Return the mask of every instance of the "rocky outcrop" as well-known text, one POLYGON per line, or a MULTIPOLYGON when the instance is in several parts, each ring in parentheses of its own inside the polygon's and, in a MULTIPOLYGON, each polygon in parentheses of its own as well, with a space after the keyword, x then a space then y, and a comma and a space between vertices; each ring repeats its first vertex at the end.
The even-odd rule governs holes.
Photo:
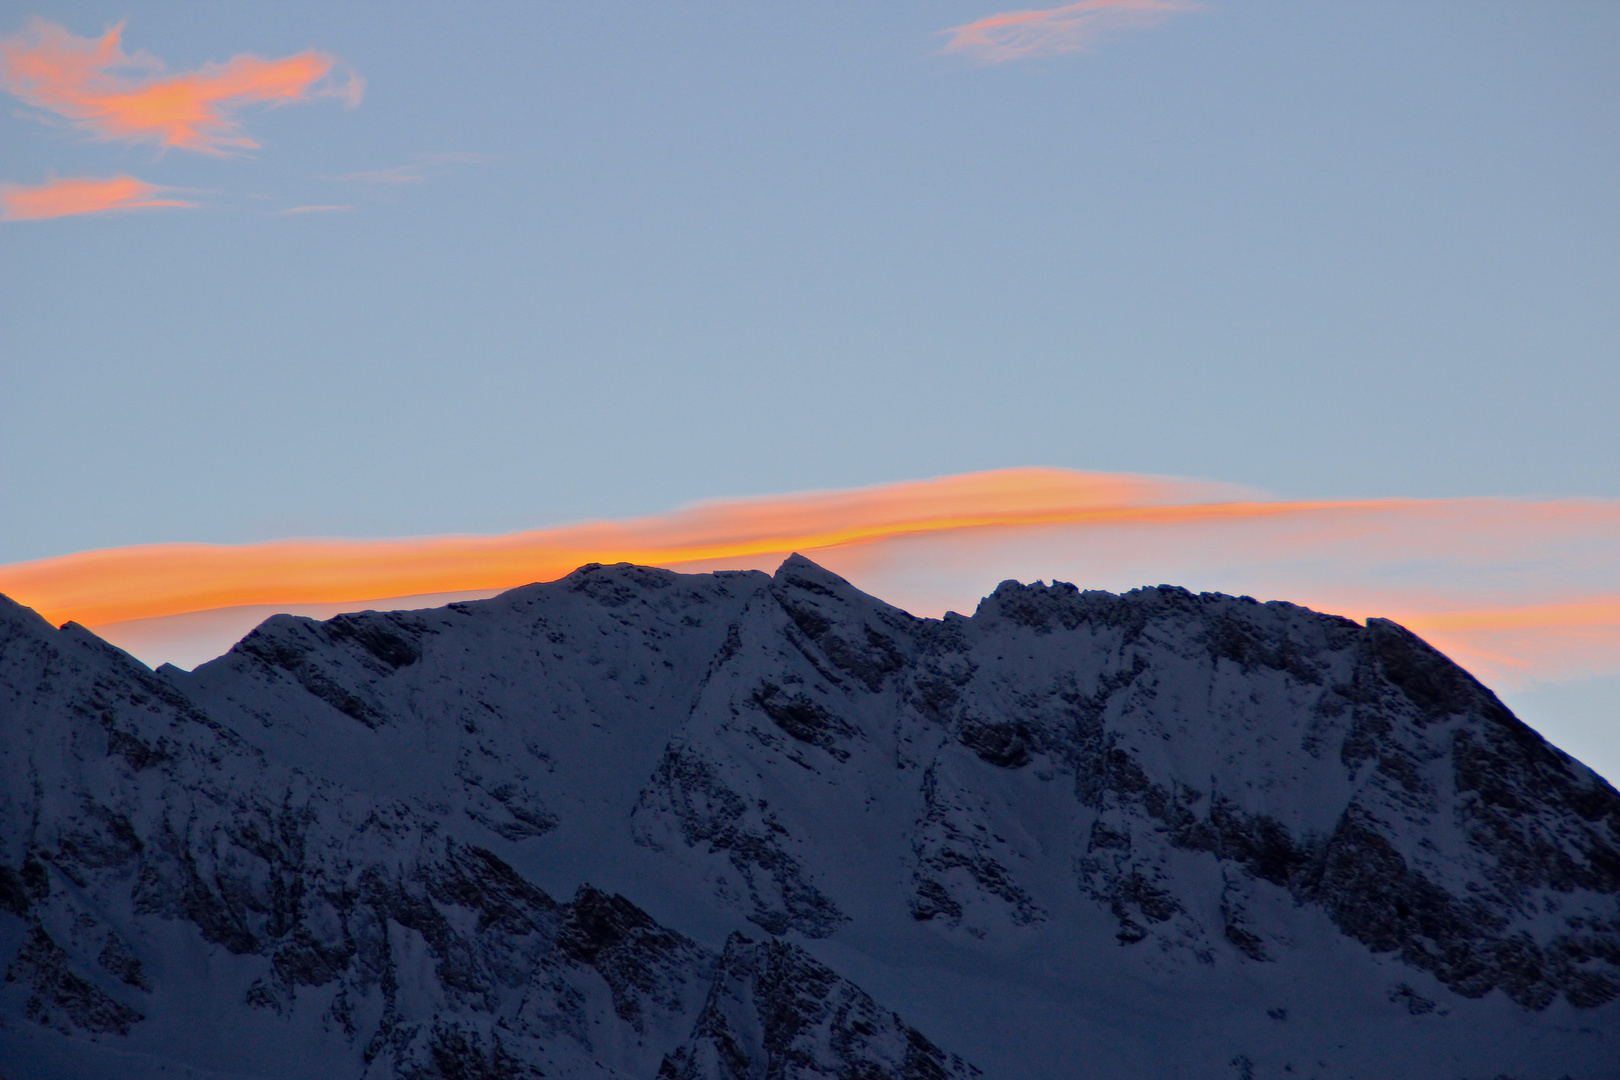
MULTIPOLYGON (((1017 626, 1014 638, 1081 637, 1102 665, 1088 686, 1061 670, 1022 682, 1015 696, 974 673, 943 711, 937 703, 938 674, 920 679, 932 712, 985 761, 1011 766, 983 751, 984 714, 999 716, 1006 743, 1034 747, 1072 770, 1079 802, 1098 810, 1079 866, 1088 891, 1116 910, 1127 943, 1188 908, 1164 867, 1168 848, 1202 852, 1325 912, 1342 931, 1377 952, 1392 952, 1468 997, 1500 989, 1526 1008, 1543 1008, 1557 995, 1582 1008, 1610 1000, 1620 989, 1614 938, 1600 944, 1586 929, 1594 918, 1604 923, 1620 892, 1620 821, 1614 788, 1540 739, 1466 672, 1404 629, 1380 619, 1364 627, 1299 609, 1163 588, 1118 597, 1053 587, 1006 585, 981 606, 979 617, 1017 626), (1216 721, 1220 736, 1248 736, 1270 693, 1286 702, 1295 739, 1236 775, 1167 767, 1128 744, 1146 735, 1121 721, 1151 714, 1160 739, 1190 735, 1186 721, 1216 721), (1273 789, 1268 812, 1251 796, 1199 788, 1257 779, 1273 789), (1252 699, 1223 708, 1218 689, 1227 665, 1236 668, 1252 699), (1197 692, 1200 710, 1187 718, 1155 707, 1161 694, 1197 692), (1149 663, 1151 641, 1173 633, 1181 647, 1149 663), (1312 786, 1277 796, 1275 785, 1307 778, 1312 786)), ((1262 938, 1229 918, 1222 920, 1226 942, 1254 960, 1268 955, 1262 938)), ((1206 732, 1198 743, 1220 752, 1206 732)))
POLYGON ((755 942, 734 934, 722 951, 715 981, 697 1021, 692 1038, 665 1058, 658 1071, 658 1080, 705 1080, 710 1077, 780 1077, 786 1080, 869 1077, 897 1080, 960 1080, 982 1074, 954 1055, 946 1054, 916 1030, 797 947, 777 941, 755 942))

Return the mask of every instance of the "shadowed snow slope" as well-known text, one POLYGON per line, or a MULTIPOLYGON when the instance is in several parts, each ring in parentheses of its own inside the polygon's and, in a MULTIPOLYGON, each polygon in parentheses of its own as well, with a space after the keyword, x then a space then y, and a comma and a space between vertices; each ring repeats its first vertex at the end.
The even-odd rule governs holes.
POLYGON ((1544 742, 1463 670, 1397 625, 1164 587, 1120 595, 1006 582, 969 618, 915 619, 797 556, 777 571, 687 575, 627 565, 586 567, 559 581, 434 610, 268 620, 223 657, 192 672, 145 667, 75 625, 57 629, 0 599, 0 1051, 6 1077, 617 1078, 1137 1078, 1581 1078, 1620 1077, 1620 797, 1603 779, 1544 742))

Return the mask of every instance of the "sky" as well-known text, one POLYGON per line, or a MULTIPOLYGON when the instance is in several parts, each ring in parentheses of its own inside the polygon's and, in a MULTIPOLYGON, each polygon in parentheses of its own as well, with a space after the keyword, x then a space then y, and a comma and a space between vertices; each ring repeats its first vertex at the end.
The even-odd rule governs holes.
MULTIPOLYGON (((957 477, 981 510, 975 477, 1062 470, 1104 487, 1041 496, 1072 520, 911 530, 817 555, 896 603, 960 607, 1001 577, 1061 577, 1099 588, 1173 582, 1422 620, 1543 728, 1567 722, 1591 761, 1620 731, 1620 652, 1605 605, 1620 591, 1620 129, 1620 9, 1613 4, 1112 0, 1030 9, 966 2, 559 4, 74 3, 13 7, 0 24, 0 533, 0 586, 73 557, 146 545, 227 545, 251 563, 280 541, 545 534, 546 558, 625 547, 578 523, 628 520, 663 537, 693 504, 752 498, 775 514, 844 491, 841 523, 872 521, 871 499, 909 499, 923 480, 957 477), (1245 501, 1287 505, 1256 524, 1096 525, 1095 509, 1245 501), (1510 648, 1443 621, 1518 610, 1510 648), (1503 539, 1484 556, 1469 547, 1481 530, 1503 539)), ((452 575, 422 585, 354 581, 345 596, 284 589, 194 611, 478 591, 452 575)), ((113 576, 78 581, 156 586, 140 558, 108 555, 113 576)), ((742 562, 775 552, 758 536, 710 535, 742 562)))

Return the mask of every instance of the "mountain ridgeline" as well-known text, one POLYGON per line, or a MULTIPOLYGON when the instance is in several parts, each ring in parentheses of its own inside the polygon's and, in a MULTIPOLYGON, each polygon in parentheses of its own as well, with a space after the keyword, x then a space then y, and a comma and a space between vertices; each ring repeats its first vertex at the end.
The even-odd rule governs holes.
POLYGON ((1587 1080, 1620 1077, 1620 797, 1605 780, 1544 741, 1463 670, 1399 625, 1163 586, 1118 594, 1005 582, 970 617, 914 618, 796 555, 773 575, 588 565, 563 579, 441 609, 268 620, 225 655, 192 671, 147 668, 73 623, 59 629, 0 597, 0 1076, 500 1080, 917 1080, 1164 1077, 1587 1080))

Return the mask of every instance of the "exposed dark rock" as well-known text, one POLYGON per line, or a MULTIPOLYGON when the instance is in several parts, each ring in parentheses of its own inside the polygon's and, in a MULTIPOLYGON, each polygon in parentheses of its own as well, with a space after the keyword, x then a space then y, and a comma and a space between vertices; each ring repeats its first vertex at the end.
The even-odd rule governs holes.
POLYGON ((300 925, 294 929, 288 941, 280 946, 272 956, 272 963, 277 974, 289 984, 317 987, 325 985, 341 975, 348 967, 357 947, 351 941, 346 941, 336 948, 330 947, 314 938, 307 927, 300 925))
POLYGON ((1028 764, 1031 760, 1030 749, 1031 734, 1026 726, 1020 723, 970 723, 963 724, 959 737, 960 741, 985 761, 1004 768, 1017 768, 1028 764))
POLYGON ((1169 892, 1149 882, 1139 873, 1130 873, 1119 884, 1119 896, 1124 902, 1134 906, 1151 922, 1164 922, 1181 910, 1181 905, 1169 892))
POLYGON ((697 756, 672 749, 665 754, 635 813, 651 816, 661 813, 654 797, 667 799, 683 840, 690 845, 704 844, 729 856, 729 860, 747 883, 753 908, 748 920, 775 935, 793 928, 811 937, 825 937, 846 919, 835 903, 815 886, 799 863, 781 846, 781 830, 764 807, 751 808, 748 802, 721 783, 714 769, 697 756))
POLYGON ((774 941, 758 943, 733 934, 720 957, 715 981, 689 1041, 665 1057, 658 1074, 660 1080, 721 1080, 761 1077, 804 1078, 826 1077, 841 1080, 950 1080, 980 1075, 977 1069, 946 1053, 795 945, 774 941))
MULTIPOLYGON (((1329 641, 1354 651, 1352 682, 1326 688, 1320 668, 1297 643, 1260 632, 1225 598, 1162 589, 1145 591, 1145 598, 1190 614, 1214 608, 1206 638, 1213 659, 1282 670, 1304 684, 1324 686, 1324 701, 1343 700, 1352 714, 1341 757, 1352 768, 1369 757, 1407 793, 1433 797, 1408 745, 1413 729, 1458 716, 1478 717, 1479 724, 1456 728, 1449 746, 1474 846, 1495 858, 1491 884, 1511 896, 1535 887, 1620 894, 1620 826, 1614 789, 1546 744, 1454 663, 1393 622, 1373 620, 1366 629, 1318 615, 1329 641), (1573 815, 1599 827, 1569 831, 1573 815)), ((1191 810, 1196 799, 1153 782, 1128 751, 1095 725, 1109 697, 1131 681, 1069 696, 1075 716, 1069 738, 1052 745, 1074 765, 1081 800, 1091 806, 1135 805, 1168 827, 1171 843, 1238 863, 1256 878, 1285 888, 1325 909, 1344 931, 1376 951, 1392 951, 1469 997, 1499 988, 1526 1008, 1540 1009, 1561 991, 1572 1003, 1603 995, 1615 975, 1562 964, 1557 945, 1505 932, 1505 921, 1478 900, 1461 900, 1412 869, 1378 825, 1352 806, 1328 837, 1299 836, 1270 815, 1253 813, 1217 793, 1201 816, 1191 810)), ((1115 604, 1058 588, 1008 584, 987 600, 1000 615, 1043 634, 1097 620, 1130 624, 1115 604)), ((1170 912, 1127 873, 1092 888, 1115 903, 1135 907, 1150 925, 1170 912)), ((1252 959, 1267 955, 1253 931, 1229 923, 1223 927, 1226 941, 1252 959)), ((1087 846, 1094 853, 1122 843, 1100 819, 1087 846)), ((1138 941, 1146 931, 1122 915, 1121 940, 1138 941)))
POLYGON ((1210 652, 1215 659, 1226 659, 1235 662, 1246 672, 1263 667, 1285 672, 1304 684, 1321 685, 1323 677, 1321 669, 1298 642, 1270 634, 1234 613, 1217 614, 1210 619, 1206 639, 1210 652))
POLYGON ((619 608, 645 598, 647 591, 667 589, 678 577, 670 571, 624 563, 607 565, 593 563, 584 565, 564 579, 570 590, 587 596, 605 608, 619 608))
POLYGON ((858 736, 857 730, 834 715, 822 705, 803 693, 786 693, 779 685, 765 681, 753 693, 752 700, 778 727, 797 740, 822 748, 842 760, 847 760, 849 752, 839 745, 842 740, 858 736))
POLYGON ((30 905, 30 899, 28 890, 19 871, 0 863, 0 910, 19 916, 27 915, 30 905))
POLYGON ((491 1033, 487 1039, 482 1032, 464 1025, 435 1022, 428 1031, 419 1036, 394 1073, 403 1080, 540 1080, 546 1075, 539 1068, 525 1063, 506 1049, 498 1033, 491 1033))
POLYGON ((159 741, 155 743, 143 741, 127 731, 110 726, 107 732, 107 754, 125 759, 134 769, 141 770, 161 765, 173 760, 174 754, 159 741))
POLYGON ((963 913, 962 908, 939 881, 930 877, 923 877, 918 882, 911 903, 910 909, 913 917, 919 921, 925 921, 942 916, 952 920, 960 920, 963 913))
POLYGON ((1433 1012, 1437 1004, 1432 1000, 1420 995, 1407 984, 1403 983, 1398 985, 1389 993, 1389 1000, 1393 1003, 1401 1005, 1412 1015, 1423 1015, 1433 1012))
POLYGON ((251 657, 266 668, 282 672, 296 680, 309 694, 325 702, 342 714, 373 728, 386 722, 386 717, 360 695, 345 685, 342 678, 324 669, 319 660, 323 635, 312 629, 309 620, 300 620, 290 616, 276 616, 251 633, 233 648, 233 652, 251 657))
POLYGON ((606 894, 586 886, 576 895, 557 941, 562 955, 596 970, 607 983, 612 994, 616 1014, 642 1031, 643 999, 651 999, 669 1011, 681 1010, 687 980, 673 973, 686 971, 693 979, 707 979, 709 959, 695 943, 662 927, 622 896, 606 894))
POLYGON ((874 693, 881 690, 886 677, 907 665, 906 656, 893 635, 895 630, 909 630, 915 621, 904 613, 883 606, 872 612, 870 600, 854 590, 848 583, 803 559, 787 561, 773 580, 772 593, 794 625, 833 665, 874 693), (888 633, 868 621, 870 616, 887 625, 888 633))
POLYGON ((352 641, 378 662, 383 670, 390 671, 414 664, 422 656, 418 639, 423 628, 403 613, 367 613, 338 615, 325 624, 330 640, 341 643, 352 641))
POLYGON ((1093 822, 1088 843, 1088 850, 1093 852, 1102 849, 1115 850, 1128 853, 1131 848, 1131 838, 1129 832, 1112 828, 1100 819, 1093 822))
POLYGON ((31 1020, 67 1034, 76 1028, 88 1032, 128 1035, 132 1026, 145 1018, 140 1012, 119 1002, 95 985, 71 970, 66 953, 41 927, 35 926, 7 970, 6 982, 25 983, 29 989, 24 1014, 31 1020))
POLYGON ((145 975, 141 961, 116 932, 109 932, 97 960, 100 967, 118 978, 127 985, 149 992, 153 989, 145 975))
POLYGON ((1253 960, 1264 961, 1270 959, 1265 949, 1263 940, 1237 923, 1229 921, 1222 926, 1225 939, 1246 956, 1253 960))

